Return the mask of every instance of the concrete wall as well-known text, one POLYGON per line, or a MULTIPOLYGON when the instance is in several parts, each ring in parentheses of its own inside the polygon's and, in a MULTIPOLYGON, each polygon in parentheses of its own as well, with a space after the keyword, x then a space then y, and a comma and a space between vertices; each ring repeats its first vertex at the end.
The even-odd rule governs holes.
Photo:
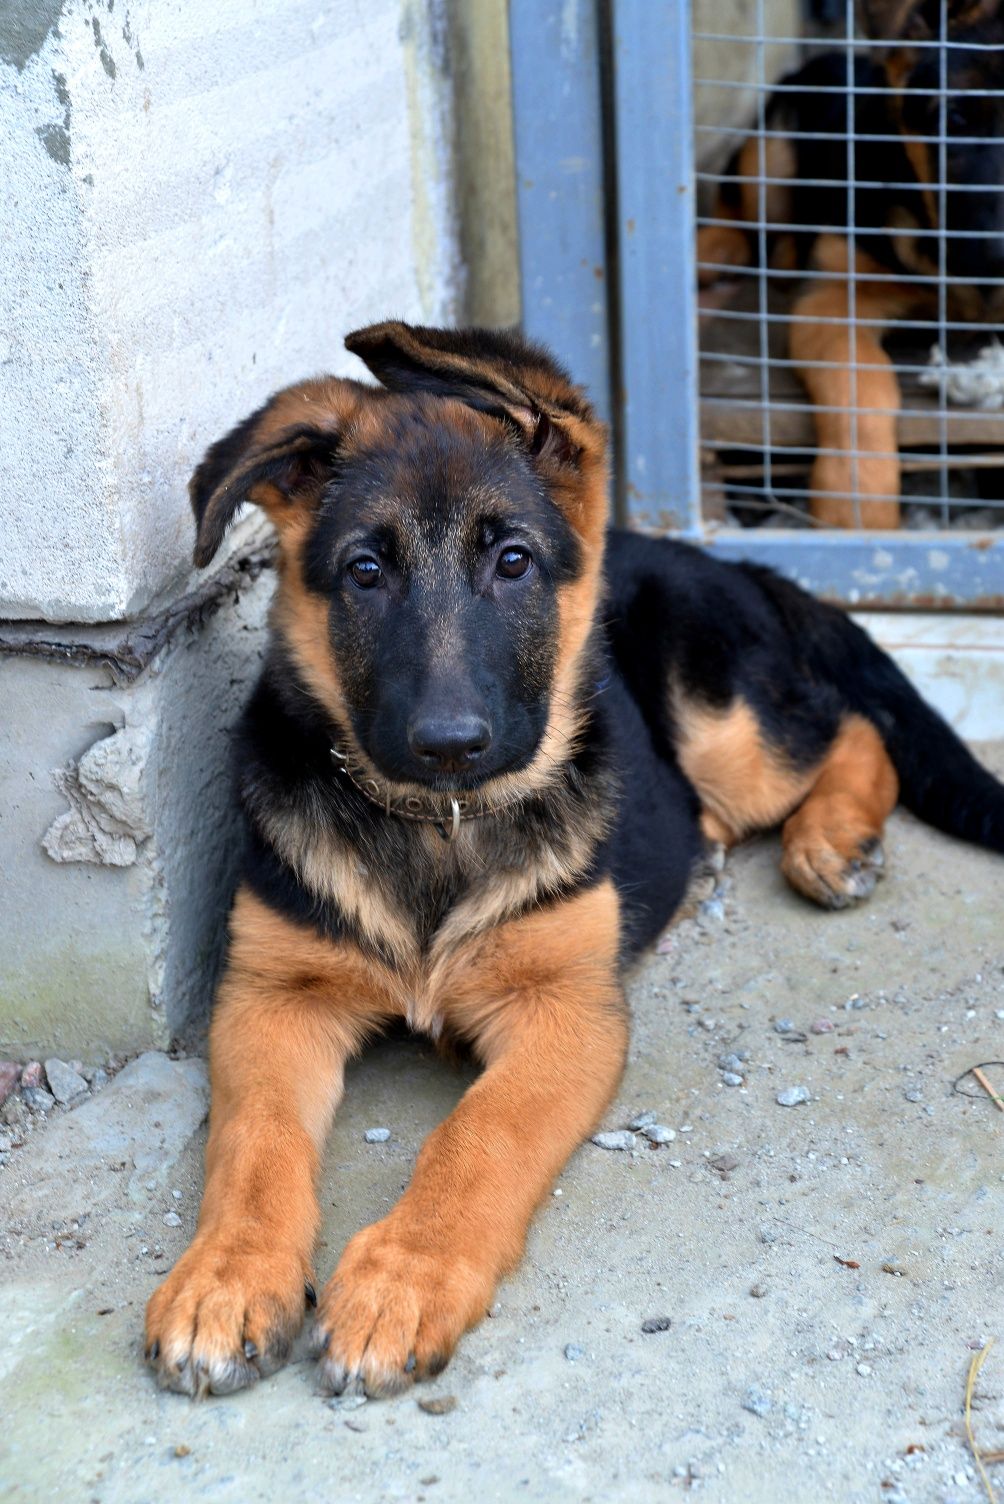
POLYGON ((165 1045, 205 1011, 223 947, 240 841, 231 795, 230 727, 240 712, 264 645, 264 619, 272 588, 272 570, 246 558, 223 572, 207 589, 134 627, 46 628, 23 624, 0 625, 0 698, 5 712, 0 764, 0 1055, 46 1052, 94 1060, 108 1051, 165 1045))
POLYGON ((0 234, 5 264, 0 286, 0 444, 5 458, 4 527, 0 534, 0 615, 86 622, 134 617, 184 584, 191 539, 184 481, 205 445, 276 387, 321 368, 346 373, 354 364, 340 347, 347 329, 391 312, 438 321, 455 313, 461 286, 452 192, 445 11, 439 0, 212 0, 15 1, 0 12, 0 234))
POLYGON ((457 318, 464 292, 455 188, 457 149, 446 0, 16 0, 0 9, 0 444, 4 465, 0 543, 0 981, 0 1052, 97 1055, 166 1043, 206 1008, 222 946, 238 847, 231 796, 229 730, 248 693, 260 659, 272 570, 260 567, 264 525, 253 515, 236 528, 209 578, 193 578, 187 477, 206 446, 278 387, 316 371, 364 374, 341 346, 346 331, 390 314, 437 323, 457 318))

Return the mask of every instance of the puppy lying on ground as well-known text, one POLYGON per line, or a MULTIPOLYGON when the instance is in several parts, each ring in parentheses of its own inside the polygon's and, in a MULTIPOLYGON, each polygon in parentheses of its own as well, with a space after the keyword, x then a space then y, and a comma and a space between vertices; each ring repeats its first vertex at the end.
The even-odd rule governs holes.
POLYGON ((498 1280, 519 1261, 529 1220, 570 1153, 596 1125, 617 1086, 628 1041, 623 969, 674 915, 703 846, 782 823, 783 871, 798 890, 828 908, 867 898, 881 872, 882 825, 898 799, 937 827, 1004 852, 1004 788, 981 767, 880 650, 847 618, 764 569, 719 563, 688 546, 607 530, 607 436, 581 393, 543 350, 508 334, 422 329, 388 322, 348 338, 383 388, 327 377, 282 391, 210 450, 192 480, 199 565, 208 565, 243 502, 264 506, 278 531, 281 559, 267 663, 244 720, 237 758, 248 845, 211 1032, 212 1105, 204 1199, 195 1240, 148 1304, 147 1355, 164 1385, 191 1395, 232 1392, 280 1366, 312 1303, 317 1166, 351 1055, 394 1019, 468 1044, 485 1071, 420 1151, 411 1185, 388 1216, 352 1237, 317 1303, 315 1341, 323 1386, 387 1396, 442 1370, 461 1334, 484 1315, 498 1280))

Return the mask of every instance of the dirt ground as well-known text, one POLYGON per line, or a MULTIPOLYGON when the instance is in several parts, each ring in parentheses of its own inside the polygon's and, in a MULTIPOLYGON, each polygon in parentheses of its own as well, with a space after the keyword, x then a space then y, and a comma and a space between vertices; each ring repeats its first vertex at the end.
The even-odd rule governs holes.
MULTIPOLYGON (((612 1152, 588 1143, 576 1154, 535 1222, 525 1263, 437 1381, 397 1400, 338 1406, 318 1397, 305 1355, 249 1393, 199 1404, 157 1390, 140 1359, 143 1302, 193 1230, 201 1179, 203 1076, 199 1062, 145 1056, 78 1109, 53 1113, 0 1172, 8 1232, 0 1294, 0 1498, 134 1504, 158 1501, 588 1501, 674 1500, 694 1491, 710 1501, 834 1500, 844 1504, 965 1504, 985 1497, 962 1431, 963 1386, 975 1349, 998 1337, 977 1387, 972 1419, 984 1450, 1004 1450, 1004 1118, 986 1097, 953 1094, 952 1082, 972 1064, 1004 1057, 1004 864, 896 816, 888 831, 889 877, 860 911, 822 915, 785 890, 772 838, 730 857, 719 896, 678 927, 631 981, 634 1032, 630 1066, 605 1128, 621 1128, 644 1109, 676 1131, 670 1143, 612 1152), (743 1085, 724 1085, 721 1058, 737 1054, 743 1085), (425 1413, 417 1398, 454 1396, 448 1414, 425 1413), (800 1085, 809 1101, 784 1108, 776 1096, 800 1085), (643 1321, 668 1315, 669 1329, 644 1334, 643 1321)), ((318 1275, 326 1278, 349 1234, 387 1209, 405 1183, 422 1137, 450 1108, 466 1083, 419 1040, 394 1040, 373 1049, 353 1071, 326 1162, 318 1275), (363 1142, 371 1126, 390 1128, 386 1144, 363 1142)), ((1004 745, 983 752, 1004 770, 1004 745)))

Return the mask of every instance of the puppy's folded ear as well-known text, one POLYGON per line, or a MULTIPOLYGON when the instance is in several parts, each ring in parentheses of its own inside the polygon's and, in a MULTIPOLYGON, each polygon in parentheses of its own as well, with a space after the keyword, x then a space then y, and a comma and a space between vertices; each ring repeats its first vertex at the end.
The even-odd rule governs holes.
POLYGON ((545 349, 512 331, 474 328, 453 330, 413 326, 390 320, 355 331, 346 337, 346 348, 359 356, 382 384, 392 390, 408 392, 422 390, 438 395, 455 397, 479 408, 533 405, 553 417, 562 413, 595 422, 593 411, 583 392, 545 349))
POLYGON ((555 499, 580 531, 594 530, 591 524, 606 522, 606 431, 583 392, 544 348, 511 331, 480 329, 435 329, 388 321, 353 332, 346 338, 347 349, 359 356, 382 384, 391 391, 454 398, 515 428, 555 499))
POLYGON ((262 505, 281 535, 291 521, 317 505, 326 481, 331 476, 340 439, 365 396, 367 390, 357 383, 331 378, 322 378, 297 384, 276 394, 267 403, 209 448, 190 481, 189 492, 197 527, 194 562, 204 568, 214 557, 230 524, 244 502, 262 505))

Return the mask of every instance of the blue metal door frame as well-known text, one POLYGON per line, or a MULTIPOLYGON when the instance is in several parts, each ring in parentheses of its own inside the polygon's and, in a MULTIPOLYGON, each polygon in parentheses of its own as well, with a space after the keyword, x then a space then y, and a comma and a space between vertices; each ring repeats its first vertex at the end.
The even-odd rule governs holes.
POLYGON ((687 537, 728 558, 745 558, 771 565, 825 597, 858 607, 1001 609, 1004 604, 1004 535, 999 532, 858 532, 706 528, 702 518, 699 458, 694 164, 691 101, 691 0, 509 0, 523 319, 527 333, 548 343, 590 392, 601 414, 611 422, 616 444, 615 516, 638 529, 687 537))

